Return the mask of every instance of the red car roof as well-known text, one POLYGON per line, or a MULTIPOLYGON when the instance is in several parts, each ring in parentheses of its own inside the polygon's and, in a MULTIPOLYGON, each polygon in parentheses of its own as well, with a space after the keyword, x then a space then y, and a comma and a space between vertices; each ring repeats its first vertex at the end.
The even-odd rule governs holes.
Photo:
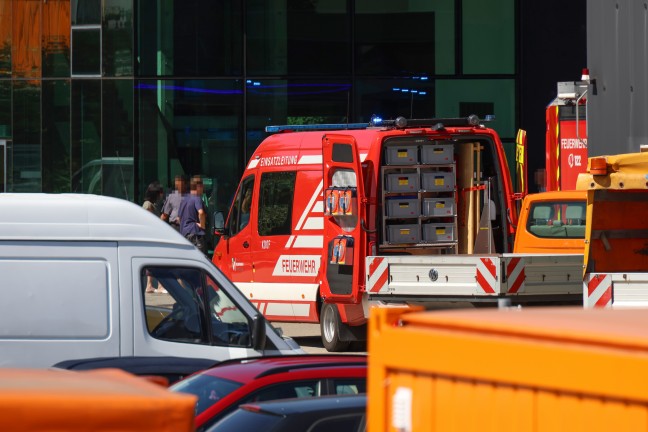
POLYGON ((263 357, 233 360, 224 362, 212 368, 203 371, 198 373, 244 383, 249 382, 261 375, 267 375, 272 374, 273 370, 277 372, 285 372, 292 369, 303 369, 312 366, 320 366, 324 367, 339 366, 347 366, 355 364, 366 364, 368 358, 364 355, 333 355, 295 355, 271 357, 263 357))

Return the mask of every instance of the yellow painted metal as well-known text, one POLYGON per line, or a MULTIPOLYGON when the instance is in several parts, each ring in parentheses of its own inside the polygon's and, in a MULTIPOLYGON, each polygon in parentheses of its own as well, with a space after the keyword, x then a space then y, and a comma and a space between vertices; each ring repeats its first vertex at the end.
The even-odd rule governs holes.
POLYGON ((419 312, 398 308, 373 308, 369 324, 369 431, 407 431, 402 425, 411 426, 411 431, 575 431, 648 430, 648 332, 648 310, 635 309, 629 310, 567 308, 541 308, 517 310, 463 310, 419 312), (399 404, 398 396, 410 392, 411 404, 399 404))

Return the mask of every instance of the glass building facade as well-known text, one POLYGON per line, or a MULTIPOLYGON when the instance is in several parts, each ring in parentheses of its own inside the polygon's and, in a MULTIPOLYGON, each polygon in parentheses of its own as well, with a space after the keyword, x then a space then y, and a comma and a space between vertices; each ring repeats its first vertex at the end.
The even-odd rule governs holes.
POLYGON ((517 121, 519 75, 516 58, 517 0, 437 0, 433 1, 329 0, 0 0, 0 192, 76 192, 104 194, 140 202, 147 185, 155 179, 171 188, 175 174, 203 175, 212 210, 227 208, 246 162, 265 135, 264 126, 276 124, 367 122, 374 114, 386 119, 401 116, 417 118, 495 114, 497 120, 491 124, 500 134, 512 159, 517 121))

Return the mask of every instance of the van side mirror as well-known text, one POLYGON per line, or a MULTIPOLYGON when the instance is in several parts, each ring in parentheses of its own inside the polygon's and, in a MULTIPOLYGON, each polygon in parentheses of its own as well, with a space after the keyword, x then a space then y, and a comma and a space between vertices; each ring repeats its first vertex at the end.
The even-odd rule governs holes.
POLYGON ((252 332, 251 336, 252 342, 252 348, 255 350, 264 350, 266 343, 266 319, 262 314, 258 313, 252 317, 252 332))
POLYGON ((213 231, 213 235, 218 239, 225 235, 225 224, 224 213, 221 211, 216 211, 213 215, 212 223, 213 231))

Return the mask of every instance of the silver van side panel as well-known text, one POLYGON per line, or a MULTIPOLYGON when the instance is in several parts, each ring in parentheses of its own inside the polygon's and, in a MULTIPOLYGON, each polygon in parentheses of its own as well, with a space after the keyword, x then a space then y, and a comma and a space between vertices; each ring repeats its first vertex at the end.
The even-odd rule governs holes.
POLYGON ((74 358, 112 356, 121 356, 119 342, 118 274, 117 242, 34 242, 0 241, 0 366, 33 367, 50 366, 60 361, 74 358))

